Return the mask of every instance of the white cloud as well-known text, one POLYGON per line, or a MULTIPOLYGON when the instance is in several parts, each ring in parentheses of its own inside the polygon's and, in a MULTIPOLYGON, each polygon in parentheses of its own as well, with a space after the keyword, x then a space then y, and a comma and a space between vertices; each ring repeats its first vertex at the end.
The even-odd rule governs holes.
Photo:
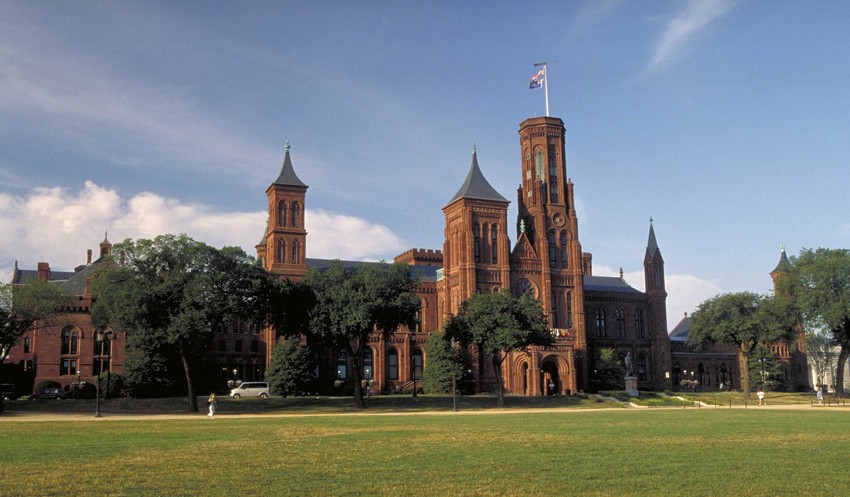
MULTIPOLYGON (((696 276, 688 274, 665 274, 665 284, 668 296, 667 301, 668 332, 680 322, 686 312, 690 315, 703 301, 723 292, 721 288, 713 282, 701 279, 696 276)), ((642 270, 624 273, 624 279, 631 286, 641 291, 645 291, 645 283, 644 272, 642 270)), ((594 266, 593 273, 597 276, 619 276, 619 269, 615 270, 604 266, 594 266)))
POLYGON ((574 20, 573 25, 580 29, 590 26, 613 15, 620 6, 625 3, 625 0, 593 0, 583 3, 574 20))
POLYGON ((664 30, 659 37, 655 45, 649 62, 643 73, 650 72, 666 64, 675 58, 680 57, 690 41, 694 39, 700 32, 713 22, 722 18, 734 8, 737 2, 733 0, 691 0, 686 3, 686 7, 667 23, 664 30))
MULTIPOLYGON (((6 235, 0 239, 0 281, 10 282, 15 259, 21 269, 35 269, 37 262, 46 261, 56 270, 69 270, 86 262, 86 250, 92 248, 97 255, 97 247, 108 229, 110 242, 116 243, 126 238, 149 238, 168 233, 184 233, 195 239, 216 247, 227 245, 241 246, 248 254, 255 255, 255 245, 261 240, 267 216, 264 211, 244 212, 219 212, 207 205, 189 204, 146 191, 125 200, 116 190, 103 188, 87 180, 81 192, 73 192, 60 188, 39 188, 21 196, 0 193, 0 231, 6 235)), ((390 259, 405 248, 404 244, 389 228, 362 219, 309 208, 305 214, 309 257, 366 260, 390 259)))

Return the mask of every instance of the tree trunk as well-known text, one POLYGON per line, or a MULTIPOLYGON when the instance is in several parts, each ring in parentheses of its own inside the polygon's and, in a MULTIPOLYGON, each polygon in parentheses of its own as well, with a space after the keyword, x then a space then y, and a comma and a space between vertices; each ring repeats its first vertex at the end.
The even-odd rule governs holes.
POLYGON ((738 354, 740 374, 740 382, 744 397, 747 401, 751 398, 750 393, 749 370, 749 355, 743 351, 745 345, 742 345, 739 349, 738 354))
POLYGON ((497 354, 492 357, 493 368, 496 375, 497 383, 497 404, 502 407, 504 404, 503 386, 502 377, 501 364, 503 360, 501 352, 497 352, 497 354))
POLYGON ((187 387, 189 404, 189 412, 198 412, 198 405, 191 378, 190 370, 190 366, 185 353, 181 348, 180 354, 181 360, 183 365, 187 383, 187 387))
POLYGON ((354 406, 358 409, 365 409, 366 407, 361 386, 361 372, 362 356, 364 348, 360 345, 355 352, 349 345, 349 352, 352 359, 352 378, 354 382, 354 406))
POLYGON ((836 367, 836 372, 834 380, 835 395, 843 396, 844 394, 843 382, 844 378, 843 371, 844 373, 845 364, 850 354, 850 348, 847 344, 842 344, 838 357, 836 367))

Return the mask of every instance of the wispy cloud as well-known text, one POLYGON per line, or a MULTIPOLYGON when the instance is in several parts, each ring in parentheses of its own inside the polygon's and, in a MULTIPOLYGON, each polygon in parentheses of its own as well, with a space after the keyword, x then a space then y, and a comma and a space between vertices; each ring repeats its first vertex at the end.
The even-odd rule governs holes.
POLYGON ((592 0, 584 2, 573 21, 573 28, 580 30, 586 28, 611 16, 615 13, 620 6, 624 4, 626 0, 592 0))
POLYGON ((685 8, 676 14, 666 25, 654 46, 650 60, 644 70, 644 74, 652 72, 664 66, 673 60, 681 56, 692 40, 711 24, 727 15, 737 4, 737 0, 691 0, 686 3, 685 8))
MULTIPOLYGON (((81 191, 74 192, 61 188, 39 188, 19 196, 0 193, 0 244, 0 282, 10 282, 14 261, 18 259, 21 268, 31 269, 40 261, 47 261, 56 270, 68 270, 85 263, 86 249, 96 248, 107 230, 113 243, 129 238, 149 238, 168 233, 184 233, 197 240, 213 246, 240 246, 249 254, 255 254, 254 246, 260 241, 266 222, 266 212, 221 212, 207 205, 193 204, 147 192, 124 199, 118 191, 101 187, 88 180, 81 191)), ((404 242, 387 227, 358 218, 325 211, 305 211, 305 224, 308 231, 310 257, 358 260, 388 260, 405 249, 404 242)))

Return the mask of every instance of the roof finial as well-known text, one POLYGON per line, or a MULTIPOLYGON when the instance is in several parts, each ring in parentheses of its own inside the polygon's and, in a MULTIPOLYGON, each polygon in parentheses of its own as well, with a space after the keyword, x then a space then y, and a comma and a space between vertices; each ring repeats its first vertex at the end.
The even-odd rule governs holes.
POLYGON ((781 248, 781 252, 785 253, 783 252, 785 252, 785 247, 784 243, 782 243, 781 248))
POLYGON ((473 154, 477 154, 477 150, 475 142, 473 144, 472 152, 473 154))
POLYGON ((624 279, 624 271, 622 265, 619 269, 619 273, 620 279, 624 279))
POLYGON ((288 152, 290 148, 290 145, 288 140, 286 140, 285 143, 285 148, 284 146, 285 152, 288 152))
POLYGON ((653 218, 651 216, 649 219, 650 224, 654 223, 653 222, 653 218))

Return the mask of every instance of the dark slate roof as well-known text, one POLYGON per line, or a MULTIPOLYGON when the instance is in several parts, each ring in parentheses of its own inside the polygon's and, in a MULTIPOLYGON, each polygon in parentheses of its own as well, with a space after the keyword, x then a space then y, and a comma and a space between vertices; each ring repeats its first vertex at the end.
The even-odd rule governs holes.
POLYGON ((630 286, 624 279, 617 277, 591 276, 584 276, 583 279, 585 291, 598 291, 641 294, 640 291, 630 286))
POLYGON ((272 184, 290 186, 307 187, 307 185, 300 180, 297 176, 292 165, 289 151, 290 147, 287 140, 285 147, 285 156, 281 171, 276 181, 272 184))
POLYGON ((670 331, 669 336, 671 341, 686 341, 689 333, 691 318, 686 314, 684 318, 670 331))
POLYGON ((473 147, 472 161, 468 175, 459 190, 448 203, 448 205, 461 198, 498 201, 499 202, 510 203, 494 189, 484 177, 478 165, 476 149, 473 147))
MULTIPOLYGON (((38 270, 18 269, 14 272, 13 284, 22 284, 28 281, 37 279, 38 275, 38 270)), ((75 273, 66 271, 59 271, 51 270, 50 275, 50 282, 68 281, 75 273)))
MULTIPOLYGON (((85 294, 86 284, 87 277, 93 277, 99 268, 103 266, 104 262, 103 257, 90 264, 78 266, 74 272, 60 271, 50 270, 50 276, 49 283, 58 285, 72 295, 81 295, 85 294)), ((17 284, 23 284, 30 280, 38 279, 38 270, 25 270, 17 269, 12 283, 17 284)))
POLYGON ((771 274, 775 273, 784 272, 786 273, 790 271, 791 265, 788 259, 785 250, 784 243, 781 248, 781 252, 780 259, 775 269, 771 273, 771 274))
MULTIPOLYGON (((411 270, 413 275, 420 278, 423 281, 435 282, 437 279, 437 271, 442 268, 433 266, 429 266, 411 265, 411 270)), ((313 268, 323 270, 328 268, 333 259, 321 259, 307 258, 306 261, 308 268, 313 268)), ((352 261, 340 260, 344 268, 349 269, 362 264, 380 264, 376 262, 352 261)))

